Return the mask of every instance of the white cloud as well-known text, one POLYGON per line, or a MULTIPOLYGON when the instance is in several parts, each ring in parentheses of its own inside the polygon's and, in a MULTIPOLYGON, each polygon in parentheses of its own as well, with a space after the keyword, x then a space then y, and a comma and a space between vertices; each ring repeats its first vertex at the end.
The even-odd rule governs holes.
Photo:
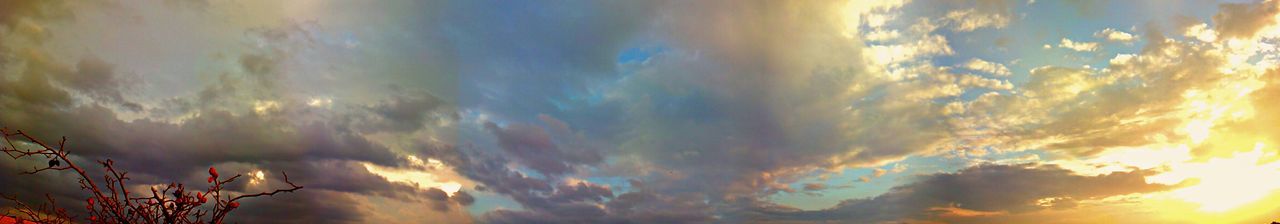
POLYGON ((1059 47, 1070 49, 1075 51, 1084 52, 1089 52, 1098 50, 1099 46, 1098 42, 1078 42, 1065 38, 1060 41, 1059 47))
POLYGON ((949 23, 953 30, 961 32, 966 32, 984 28, 1002 28, 1008 25, 1010 21, 1009 17, 1005 15, 997 13, 982 13, 972 9, 949 11, 944 18, 949 23))
POLYGON ((971 70, 984 72, 999 76, 1007 76, 1011 74, 1010 70, 1002 64, 991 62, 976 58, 974 58, 962 65, 963 68, 971 70))
POLYGON ((884 1, 866 0, 855 0, 847 3, 844 8, 842 19, 846 30, 841 33, 847 37, 851 37, 855 34, 859 33, 859 27, 866 25, 870 27, 880 27, 885 21, 893 19, 893 16, 884 14, 894 9, 901 7, 909 1, 905 0, 884 1))
POLYGON ((954 53, 948 45, 948 41, 943 36, 937 35, 932 36, 921 39, 912 43, 889 45, 873 45, 869 47, 873 61, 880 64, 896 63, 913 60, 920 57, 936 55, 949 55, 954 53))
POLYGON ((897 30, 874 30, 864 35, 864 38, 869 41, 883 41, 895 39, 899 38, 900 34, 897 30))
POLYGON ((1094 33, 1094 37, 1102 38, 1108 41, 1117 42, 1131 42, 1137 39, 1137 36, 1132 34, 1110 28, 1105 29, 1094 33))
POLYGON ((1191 37, 1204 42, 1215 42, 1218 38, 1218 32, 1208 28, 1206 23, 1203 23, 1189 27, 1184 31, 1183 35, 1187 37, 1191 37))

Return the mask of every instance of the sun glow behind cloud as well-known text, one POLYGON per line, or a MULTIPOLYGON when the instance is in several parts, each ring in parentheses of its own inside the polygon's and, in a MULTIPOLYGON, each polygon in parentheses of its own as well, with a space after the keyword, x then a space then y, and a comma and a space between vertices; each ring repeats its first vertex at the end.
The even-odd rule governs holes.
POLYGON ((1262 83, 1248 78, 1225 83, 1206 90, 1190 90, 1183 94, 1183 102, 1180 113, 1174 113, 1184 120, 1178 131, 1186 137, 1181 141, 1161 136, 1156 138, 1168 142, 1134 147, 1117 147, 1083 160, 1070 159, 1051 162, 1073 170, 1083 175, 1099 175, 1135 169, 1155 170, 1160 173, 1146 178, 1147 182, 1180 186, 1172 191, 1151 193, 1136 198, 1150 204, 1161 204, 1173 201, 1192 204, 1188 207, 1168 206, 1157 206, 1162 213, 1175 214, 1221 221, 1222 215, 1265 209, 1248 206, 1267 198, 1275 197, 1280 185, 1280 161, 1275 160, 1277 148, 1262 141, 1254 139, 1251 134, 1234 132, 1218 128, 1222 123, 1251 118, 1255 115, 1253 106, 1248 99, 1250 93, 1262 87, 1262 83), (1173 212, 1173 208, 1182 209, 1190 208, 1189 211, 1173 212), (1217 157, 1202 158, 1206 154, 1217 157))
POLYGON ((381 176, 389 181, 412 185, 424 190, 437 188, 443 191, 450 196, 461 190, 463 186, 460 182, 445 180, 439 173, 444 172, 443 164, 436 160, 430 159, 425 162, 415 157, 409 157, 408 160, 412 163, 419 165, 411 168, 404 168, 386 167, 368 163, 363 164, 368 171, 374 174, 381 176), (427 165, 426 167, 421 165, 427 165))
POLYGON ((1245 204, 1259 200, 1280 189, 1280 162, 1273 161, 1266 163, 1261 163, 1265 153, 1275 153, 1273 148, 1266 148, 1264 144, 1258 143, 1253 151, 1237 153, 1229 158, 1213 158, 1205 162, 1183 163, 1171 165, 1169 172, 1162 173, 1148 178, 1150 182, 1169 184, 1175 184, 1182 181, 1193 180, 1195 184, 1167 193, 1175 198, 1200 204, 1201 211, 1216 212, 1221 212, 1237 208, 1245 204))
POLYGON ((1147 183, 1174 185, 1174 190, 1142 194, 1124 195, 1094 200, 1083 200, 1081 204, 1096 204, 1109 207, 1117 203, 1135 203, 1160 216, 1175 220, 1200 220, 1197 222, 1228 222, 1248 220, 1252 217, 1262 215, 1274 208, 1272 204, 1262 203, 1280 196, 1280 162, 1274 159, 1277 149, 1257 141, 1252 150, 1234 153, 1229 156, 1197 162, 1189 147, 1183 144, 1176 144, 1114 149, 1087 160, 1063 160, 1050 162, 1084 175, 1101 175, 1135 169, 1157 170, 1158 174, 1146 177, 1147 183))

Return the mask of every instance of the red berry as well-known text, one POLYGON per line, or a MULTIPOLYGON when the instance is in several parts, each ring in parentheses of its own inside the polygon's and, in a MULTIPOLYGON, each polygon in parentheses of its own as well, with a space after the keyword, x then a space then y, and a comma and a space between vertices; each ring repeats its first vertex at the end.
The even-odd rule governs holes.
POLYGON ((231 208, 237 208, 239 205, 239 203, 237 202, 231 202, 227 205, 231 208))
POLYGON ((95 203, 95 199, 91 197, 87 199, 87 203, 91 206, 95 203))
POLYGON ((205 195, 200 192, 197 192, 196 196, 198 199, 199 203, 203 204, 203 203, 207 202, 207 197, 206 199, 205 195))
POLYGON ((218 177, 218 174, 215 168, 214 167, 210 167, 208 173, 213 177, 218 177))
POLYGON ((207 182, 211 183, 214 182, 215 178, 213 177, 209 177, 207 180, 207 182))

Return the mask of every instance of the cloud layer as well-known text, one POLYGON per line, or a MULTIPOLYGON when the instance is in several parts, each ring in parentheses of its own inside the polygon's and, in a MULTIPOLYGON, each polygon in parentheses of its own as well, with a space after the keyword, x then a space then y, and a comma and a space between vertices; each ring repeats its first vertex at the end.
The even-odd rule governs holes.
MULTIPOLYGON (((1108 22, 1045 19, 1094 14, 1101 6, 1003 1, 880 1, 812 2, 750 1, 567 2, 555 4, 442 1, 421 3, 31 1, 0 1, 0 125, 50 139, 66 136, 80 164, 111 157, 132 172, 137 187, 174 181, 200 185, 201 171, 212 165, 229 173, 268 173, 262 180, 233 187, 238 192, 261 191, 280 184, 275 174, 283 170, 306 190, 247 203, 235 221, 257 223, 625 223, 1020 222, 1117 208, 1134 209, 1197 186, 1193 177, 1160 182, 1157 176, 1190 172, 1184 168, 1259 150, 1258 168, 1275 159, 1262 152, 1280 144, 1273 101, 1280 100, 1276 50, 1278 1, 1200 5, 1178 2, 1188 10, 1108 22), (1134 149, 1186 149, 1184 154, 1153 162, 1135 158, 1101 161, 1134 149)), ((0 193, 27 195, 49 192, 72 201, 82 196, 69 175, 4 175, 0 193)), ((13 173, 40 161, 4 161, 0 173, 13 173)), ((1268 210, 1261 207, 1243 218, 1256 222, 1268 210)), ((1115 7, 1144 7, 1140 4, 1113 3, 1115 7)), ((1059 219, 1067 223, 1099 220, 1059 219)))

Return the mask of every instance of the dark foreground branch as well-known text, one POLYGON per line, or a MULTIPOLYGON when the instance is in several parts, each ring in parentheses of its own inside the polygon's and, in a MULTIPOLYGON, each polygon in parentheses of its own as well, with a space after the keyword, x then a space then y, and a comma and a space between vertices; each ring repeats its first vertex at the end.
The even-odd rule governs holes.
MULTIPOLYGON (((111 159, 96 161, 106 169, 101 179, 105 184, 101 185, 88 175, 85 170, 69 159, 69 154, 65 148, 67 138, 63 137, 55 147, 39 140, 20 130, 16 131, 0 128, 5 145, 0 150, 13 159, 18 159, 42 157, 49 159, 47 167, 35 167, 21 174, 33 174, 48 171, 61 171, 70 170, 76 172, 81 189, 92 194, 84 201, 88 215, 86 219, 89 223, 143 223, 152 224, 223 223, 228 214, 240 206, 238 200, 257 197, 272 196, 280 193, 293 192, 304 187, 289 181, 287 173, 282 172, 283 180, 290 187, 266 192, 251 194, 243 194, 233 197, 223 192, 225 185, 233 182, 242 175, 235 175, 221 181, 215 168, 210 167, 208 182, 212 185, 204 191, 188 191, 184 185, 179 183, 170 183, 162 189, 151 187, 149 196, 138 196, 128 190, 128 173, 117 170, 111 159), (211 197, 214 203, 208 204, 211 197)), ((11 211, 6 211, 3 215, 16 218, 20 224, 25 220, 35 221, 41 223, 72 223, 77 217, 69 214, 65 209, 56 207, 54 198, 46 194, 47 203, 35 206, 24 203, 13 196, 0 195, 4 199, 10 201, 17 206, 11 211)))

